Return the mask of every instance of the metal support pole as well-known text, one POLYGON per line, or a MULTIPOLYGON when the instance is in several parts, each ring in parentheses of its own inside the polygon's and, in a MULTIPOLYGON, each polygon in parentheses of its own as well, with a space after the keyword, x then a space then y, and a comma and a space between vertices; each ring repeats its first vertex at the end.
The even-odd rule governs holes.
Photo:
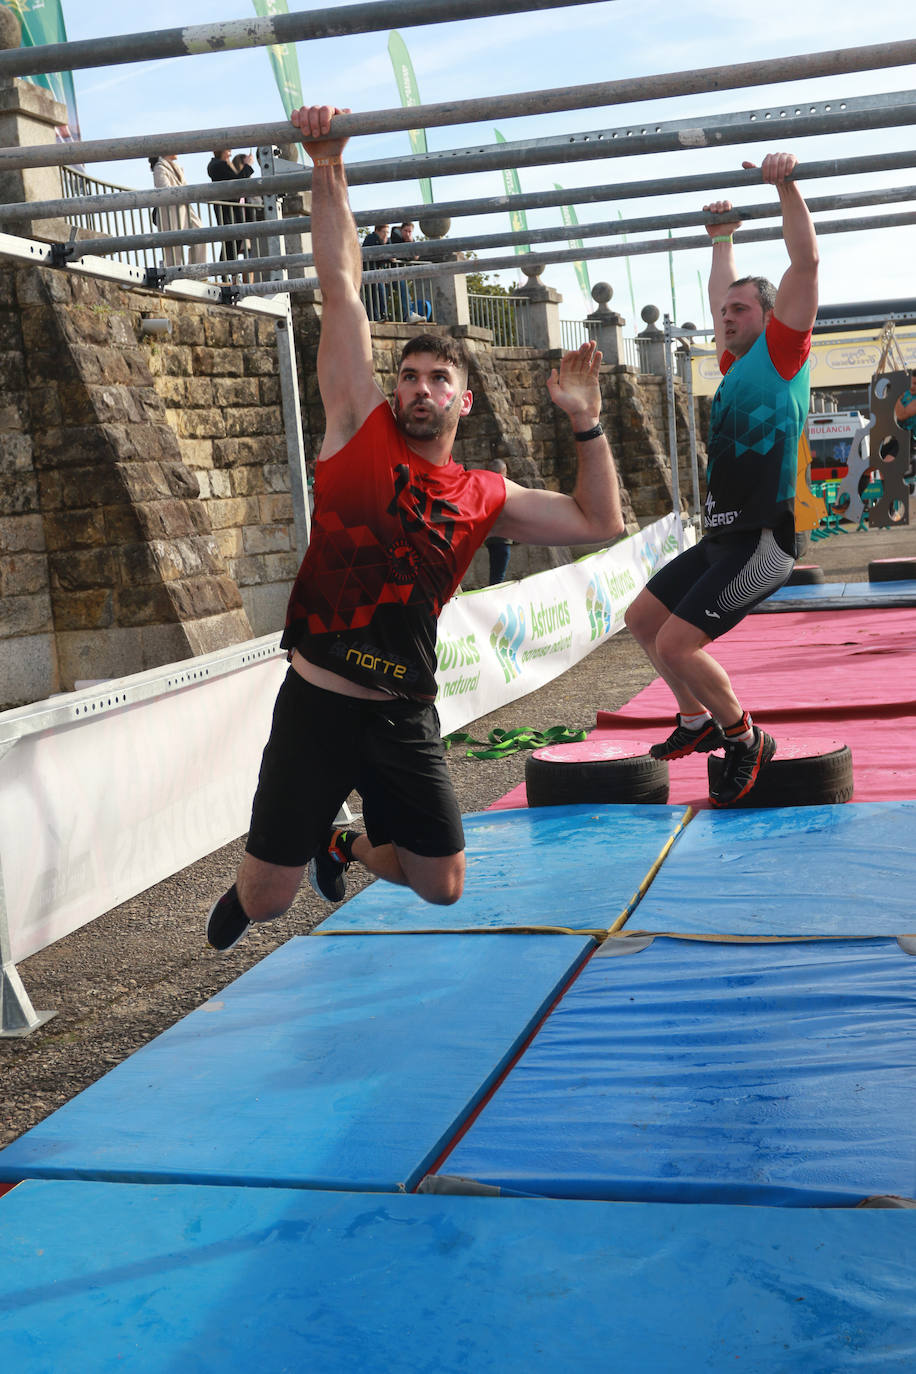
MULTIPOLYGON (((333 136, 358 136, 537 115, 738 88, 904 65, 916 62, 916 40, 904 41, 723 67, 489 97, 335 116, 332 127, 333 136)), ((79 164, 154 155, 164 145, 183 155, 215 148, 296 142, 299 133, 290 122, 284 122, 74 142, 64 149, 51 147, 41 155, 47 160, 26 165, 56 165, 55 160, 79 164)), ((22 165, 6 160, 20 155, 4 151, 0 157, 0 168, 22 165)), ((566 0, 566 3, 590 3, 594 0, 566 0)), ((0 73, 5 55, 0 54, 0 73)))
MULTIPOLYGON (((486 248, 559 241, 575 238, 618 237, 622 235, 695 226, 739 219, 744 222, 780 217, 780 202, 774 201, 743 206, 737 205, 726 214, 711 215, 701 210, 589 223, 563 224, 520 232, 448 238, 448 252, 476 252, 486 248)), ((238 235, 238 228, 213 226, 205 228, 99 238, 67 244, 67 260, 73 261, 88 255, 104 255, 133 249, 166 247, 173 243, 220 242, 238 235)), ((869 207, 916 200, 916 184, 833 196, 805 197, 811 213, 869 207)), ((386 244, 361 249, 367 264, 374 258, 390 259, 415 253, 415 247, 386 244)), ((302 217, 279 220, 279 226, 283 233, 309 230, 310 218, 302 217)), ((268 225, 254 223, 246 226, 246 239, 264 238, 277 232, 268 225)), ((194 263, 192 276, 209 276, 219 271, 219 264, 214 260, 202 265, 194 263)), ((313 264, 311 254, 285 260, 287 266, 313 264)), ((265 268, 277 265, 269 259, 260 264, 265 268)), ((376 218, 373 223, 386 222, 376 218)))
POLYGON ((286 317, 276 321, 277 347, 282 409, 288 461, 297 555, 301 562, 308 547, 310 536, 310 515, 307 472, 298 387, 298 373, 296 360, 290 297, 286 295, 286 317))
MULTIPOLYGON (((491 196, 436 204, 436 214, 452 218, 493 213, 646 198, 690 192, 700 195, 717 190, 761 186, 760 169, 738 170, 579 187, 574 189, 491 196)), ((77 214, 135 210, 160 205, 174 205, 241 198, 252 189, 243 182, 192 185, 158 190, 149 189, 63 198, 36 202, 0 204, 0 223, 21 219, 67 217, 77 214)), ((898 171, 916 166, 916 151, 907 150, 861 157, 822 160, 799 164, 789 179, 811 181, 816 179, 898 171)), ((422 203, 353 211, 359 227, 405 219, 421 220, 431 209, 422 203)), ((164 231, 152 246, 206 241, 232 236, 217 225, 196 230, 176 231, 172 241, 164 231)), ((312 173, 304 170, 272 179, 269 185, 259 182, 259 191, 285 193, 309 187, 312 173)), ((310 221, 303 217, 286 221, 284 228, 290 232, 308 230, 310 221)), ((246 235, 265 234, 263 226, 246 226, 246 235)), ((93 240, 98 246, 90 251, 105 252, 106 240, 93 240)), ((407 175, 410 158, 402 160, 407 175)), ((73 246, 74 254, 83 249, 81 244, 73 246)), ((123 246, 139 246, 132 241, 123 246)))
MULTIPOLYGON (((54 1016, 54 1011, 35 1011, 13 960, 9 930, 8 914, 2 870, 0 864, 0 964, 0 1038, 22 1037, 29 1034, 54 1016)), ((16 740, 0 741, 0 761, 12 749, 16 740)))
MULTIPOLYGON (((675 404, 674 375, 674 367, 672 355, 672 333, 670 317, 666 314, 664 318, 664 344, 666 389, 667 393, 669 453, 671 472, 671 489, 673 510, 676 516, 680 517, 680 495, 675 404)), ((679 530, 678 543, 679 552, 684 546, 682 526, 679 530)))
MULTIPOLYGON (((595 223, 562 224, 540 229, 448 239, 449 254, 458 252, 475 255, 483 249, 601 237, 618 237, 631 233, 730 222, 780 218, 780 203, 775 199, 771 202, 743 207, 737 206, 724 214, 710 215, 702 210, 595 223)), ((840 196, 811 197, 806 200, 810 212, 857 208, 916 200, 916 185, 840 196)), ((221 269, 218 260, 166 269, 163 279, 186 278, 204 278, 218 274, 221 269)), ((314 260, 311 254, 283 254, 254 260, 261 270, 313 266, 314 260)), ((393 260, 414 256, 417 250, 409 245, 385 245, 362 250, 364 259, 369 266, 374 259, 393 260)))
POLYGON ((693 509, 692 514, 696 524, 697 536, 701 531, 701 513, 698 456, 695 410, 695 402, 692 371, 692 347, 687 354, 687 374, 686 378, 688 417, 688 428, 691 464, 693 509))
MULTIPOLYGON (((276 335, 282 410, 286 443, 297 553, 300 560, 305 556, 310 536, 310 517, 306 466, 290 295, 284 292, 285 315, 276 321, 276 335)), ((258 163, 265 175, 272 176, 274 171, 274 155, 272 146, 257 148, 258 163)), ((278 228, 279 222, 279 207, 277 196, 263 197, 264 219, 278 228)), ((285 287, 286 275, 282 267, 271 272, 271 279, 285 287)), ((268 249, 279 254, 282 245, 278 236, 268 239, 268 249)))
MULTIPOLYGON (((596 260, 695 249, 708 249, 709 236, 699 236, 631 242, 624 245, 592 245, 585 252, 581 249, 546 250, 535 254, 505 255, 453 263, 427 263, 422 270, 427 277, 443 274, 464 274, 482 269, 487 271, 517 268, 524 272, 526 265, 547 265, 566 262, 596 260)), ((815 227, 819 237, 830 234, 906 226, 916 223, 916 210, 891 215, 818 222, 815 227)), ((781 240, 784 234, 780 225, 771 228, 743 231, 736 235, 736 242, 741 244, 781 240)), ((363 272, 363 284, 402 280, 416 274, 416 267, 363 272)), ((276 288, 267 283, 239 286, 238 297, 275 294, 276 288)), ((319 285, 315 277, 291 279, 286 285, 287 290, 315 289, 319 285)))
MULTIPOLYGON (((475 171, 635 155, 770 140, 777 125, 783 138, 907 125, 916 122, 916 92, 904 91, 858 97, 830 99, 671 121, 651 121, 620 127, 498 145, 487 144, 448 152, 349 164, 349 185, 403 180, 408 162, 410 177, 454 175, 475 171)), ((132 158, 168 145, 182 152, 246 143, 242 134, 263 131, 259 127, 242 128, 167 133, 85 143, 44 145, 0 150, 0 172, 24 168, 132 158)), ((348 115, 332 119, 332 131, 346 132, 348 115)), ((409 127, 419 127, 418 107, 408 109, 409 127)), ((297 131, 290 125, 269 127, 285 129, 287 143, 298 138, 297 131)), ((494 99, 495 113, 500 110, 500 99, 494 99)))
POLYGON ((194 56, 217 52, 382 31, 395 27, 411 27, 591 4, 597 0, 378 0, 374 3, 358 3, 334 9, 323 6, 303 12, 221 22, 46 45, 0 52, 0 78, 118 65, 171 57, 194 56))

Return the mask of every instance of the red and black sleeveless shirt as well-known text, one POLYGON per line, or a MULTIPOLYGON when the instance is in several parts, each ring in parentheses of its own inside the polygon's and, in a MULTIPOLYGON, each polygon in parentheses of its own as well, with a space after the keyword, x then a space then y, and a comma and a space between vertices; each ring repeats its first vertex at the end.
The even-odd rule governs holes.
POLYGON ((291 592, 282 647, 298 650, 307 661, 361 684, 419 700, 435 699, 436 626, 439 615, 501 511, 506 496, 503 477, 485 470, 466 470, 450 457, 446 465, 433 465, 411 451, 386 402, 381 402, 342 450, 316 465, 315 501, 310 544, 291 592))

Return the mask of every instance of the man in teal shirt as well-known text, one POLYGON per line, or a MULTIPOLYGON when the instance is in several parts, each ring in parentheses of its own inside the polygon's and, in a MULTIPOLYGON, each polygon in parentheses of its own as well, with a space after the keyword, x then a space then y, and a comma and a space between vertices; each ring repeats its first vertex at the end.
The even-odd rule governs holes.
MULTIPOLYGON (((732 237, 741 221, 708 224, 713 254, 708 290, 722 381, 712 404, 703 539, 656 573, 628 610, 626 624, 674 694, 679 712, 675 729, 666 741, 651 747, 653 756, 666 760, 725 747, 725 767, 709 798, 713 806, 729 806, 746 796, 777 749, 774 741, 743 709, 723 668, 705 649, 787 580, 796 558, 794 506, 798 445, 809 406, 808 353, 817 307, 818 253, 814 226, 799 189, 790 176, 798 162, 792 153, 771 153, 761 165, 762 180, 776 188, 782 210, 783 236, 790 263, 777 289, 763 277, 736 277, 732 237)), ((703 207, 712 214, 728 214, 732 203, 723 200, 703 207)))
POLYGON ((909 385, 897 401, 894 408, 894 415, 898 424, 910 432, 911 437, 916 437, 916 368, 912 368, 910 374, 909 385))

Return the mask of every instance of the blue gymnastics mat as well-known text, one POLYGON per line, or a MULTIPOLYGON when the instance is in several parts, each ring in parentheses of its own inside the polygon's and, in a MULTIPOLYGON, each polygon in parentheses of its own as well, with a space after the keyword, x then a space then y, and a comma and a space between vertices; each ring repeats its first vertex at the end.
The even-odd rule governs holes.
POLYGON ((725 1374, 837 1374, 867 1368, 886 1374, 916 1369, 916 1316, 912 1280, 916 1262, 916 1213, 584 1203, 461 1197, 333 1195, 298 1191, 31 1181, 0 1200, 0 1361, 14 1374, 47 1374, 79 1368, 97 1374, 236 1374, 317 1371, 326 1374, 483 1374, 495 1372, 614 1374, 725 1374))
POLYGON ((657 938, 627 954, 625 937, 612 937, 588 965, 439 1170, 517 1193, 594 1199, 799 1206, 849 1206, 877 1193, 916 1194, 916 959, 890 940, 721 945, 657 938))
POLYGON ((685 806, 567 805, 478 813, 464 818, 467 846, 467 875, 464 897, 453 907, 437 907, 424 902, 411 891, 380 883, 370 885, 332 915, 319 934, 352 931, 408 931, 560 928, 605 933, 632 910, 642 885, 662 853, 685 822, 685 806))
POLYGON ((824 935, 854 936, 908 934, 916 931, 916 801, 904 801, 698 813, 678 840, 624 931, 765 936, 824 935))
POLYGON ((409 1188, 421 1177, 533 1029, 594 942, 575 936, 482 935, 460 941, 448 936, 295 938, 1 1152, 0 1179, 52 1177, 201 1182, 380 1191, 409 1188))
POLYGON ((753 609, 752 614, 813 609, 820 610, 879 609, 883 607, 907 607, 916 605, 916 581, 902 582, 865 582, 802 584, 782 587, 753 609))

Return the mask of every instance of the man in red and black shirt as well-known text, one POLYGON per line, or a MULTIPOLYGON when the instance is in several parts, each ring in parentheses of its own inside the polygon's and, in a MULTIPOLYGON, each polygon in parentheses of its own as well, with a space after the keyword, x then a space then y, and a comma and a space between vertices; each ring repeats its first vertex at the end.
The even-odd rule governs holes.
POLYGON ((458 339, 426 333, 409 341, 402 353, 393 403, 384 398, 374 378, 372 339, 360 296, 361 258, 342 159, 345 138, 330 136, 334 107, 297 109, 291 116, 314 163, 311 216, 314 259, 323 297, 317 376, 328 424, 316 467, 312 539, 291 594, 283 640, 292 662, 276 704, 271 735, 264 752, 247 845, 236 883, 211 909, 206 933, 215 949, 231 949, 253 921, 269 920, 289 909, 307 866, 312 886, 330 902, 345 896, 344 872, 355 858, 381 879, 410 887, 430 903, 453 904, 462 894, 465 868, 462 822, 448 774, 434 702, 436 621, 478 548, 491 533, 519 542, 566 545, 603 543, 623 532, 617 475, 600 423, 599 355, 592 342, 566 354, 546 382, 552 401, 569 416, 578 448, 577 480, 572 495, 520 487, 496 472, 463 469, 450 456, 459 420, 471 410, 467 353, 458 339), (352 789, 361 793, 366 832, 335 829, 334 820, 352 789))

